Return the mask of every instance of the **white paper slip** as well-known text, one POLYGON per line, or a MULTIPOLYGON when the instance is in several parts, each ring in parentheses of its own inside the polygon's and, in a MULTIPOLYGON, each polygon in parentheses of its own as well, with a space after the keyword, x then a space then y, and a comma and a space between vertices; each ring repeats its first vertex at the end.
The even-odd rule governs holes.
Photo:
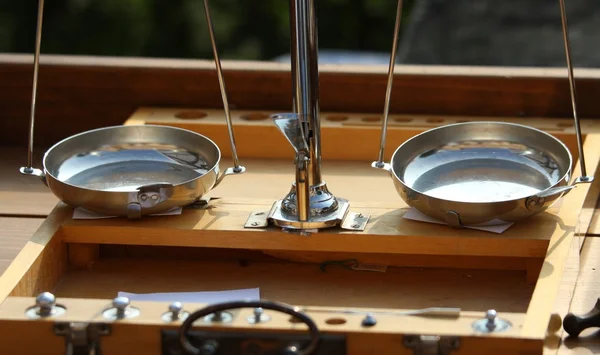
POLYGON ((127 297, 132 301, 144 301, 167 302, 196 303, 205 303, 210 304, 241 300, 260 300, 260 288, 251 288, 249 289, 240 289, 220 291, 185 292, 163 293, 158 293, 136 294, 122 291, 118 292, 118 297, 127 297))
MULTIPOLYGON (((476 225, 464 226, 464 228, 474 229, 479 230, 500 234, 507 230, 511 226, 515 223, 511 222, 506 222, 499 220, 493 220, 488 222, 476 225)), ((442 224, 447 225, 443 222, 426 215, 419 211, 415 208, 411 208, 408 212, 405 213, 403 217, 407 219, 418 221, 438 224, 442 224)))
MULTIPOLYGON (((80 207, 74 209, 73 219, 99 219, 112 218, 116 218, 116 216, 109 216, 95 213, 80 207)), ((173 208, 168 210, 162 213, 150 215, 153 216, 181 215, 182 211, 182 208, 178 207, 173 208)))

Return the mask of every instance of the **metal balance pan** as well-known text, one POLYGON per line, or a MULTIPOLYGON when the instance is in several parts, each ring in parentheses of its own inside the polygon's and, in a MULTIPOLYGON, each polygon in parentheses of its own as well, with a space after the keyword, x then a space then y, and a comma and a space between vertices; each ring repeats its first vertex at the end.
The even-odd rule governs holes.
POLYGON ((409 205, 429 216, 455 227, 484 223, 501 223, 518 221, 543 211, 579 183, 589 183, 594 179, 586 175, 584 156, 579 120, 577 115, 575 88, 571 63, 566 19, 563 0, 560 3, 571 93, 582 175, 569 184, 571 177, 572 157, 568 149, 560 140, 542 131, 523 125, 499 122, 475 122, 446 125, 426 131, 406 141, 396 149, 389 164, 383 162, 385 142, 399 24, 402 4, 399 0, 398 5, 392 53, 389 70, 379 160, 372 163, 372 167, 383 169, 389 172, 402 199, 409 205))
POLYGON ((32 157, 36 92, 43 10, 43 0, 39 0, 35 56, 30 134, 29 138, 28 165, 20 169, 21 173, 39 177, 60 200, 73 207, 82 207, 90 211, 110 216, 125 216, 133 219, 166 211, 174 207, 183 207, 200 199, 217 186, 226 175, 244 173, 245 168, 239 165, 223 77, 207 1, 203 1, 227 120, 234 163, 234 167, 220 172, 221 153, 217 145, 209 138, 191 131, 167 126, 147 125, 119 126, 96 129, 72 136, 57 143, 46 152, 43 158, 43 170, 32 168, 32 157))

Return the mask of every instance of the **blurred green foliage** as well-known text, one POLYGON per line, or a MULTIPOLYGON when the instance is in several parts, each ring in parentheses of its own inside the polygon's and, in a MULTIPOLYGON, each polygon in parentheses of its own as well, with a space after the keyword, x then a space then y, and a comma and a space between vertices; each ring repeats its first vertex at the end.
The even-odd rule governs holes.
MULTIPOLYGON (((202 0, 45 0, 42 53, 175 58, 211 58, 211 52, 202 0)), ((214 0, 210 3, 219 49, 224 59, 267 60, 289 52, 289 0, 214 0)), ((384 52, 390 51, 397 2, 393 0, 316 0, 319 25, 319 48, 384 52)), ((31 53, 33 49, 38 2, 34 0, 0 0, 0 52, 31 53)), ((404 15, 408 16, 412 0, 405 2, 404 15)))

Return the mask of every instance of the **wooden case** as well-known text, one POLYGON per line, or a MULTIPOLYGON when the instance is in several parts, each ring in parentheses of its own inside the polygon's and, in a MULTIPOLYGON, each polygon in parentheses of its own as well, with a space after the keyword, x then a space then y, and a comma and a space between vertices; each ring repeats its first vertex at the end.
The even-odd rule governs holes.
MULTIPOLYGON (((267 119, 270 113, 281 111, 280 104, 268 105, 274 91, 288 92, 285 82, 269 88, 260 85, 266 75, 287 75, 285 69, 226 63, 234 99, 252 92, 263 106, 239 105, 233 113, 238 151, 247 173, 226 179, 211 195, 209 205, 185 207, 181 215, 147 217, 138 221, 118 219, 73 220, 73 208, 59 203, 0 279, 0 354, 59 354, 65 352, 64 326, 71 326, 74 341, 78 330, 85 329, 89 341, 98 329, 108 332, 96 338, 103 354, 165 354, 161 335, 164 330, 178 330, 182 323, 162 321, 169 302, 132 302, 141 314, 135 318, 112 321, 101 316, 119 290, 138 293, 204 291, 260 287, 261 298, 300 307, 317 324, 328 350, 320 353, 379 354, 524 354, 554 353, 560 340, 560 322, 568 308, 573 285, 564 286, 563 275, 577 271, 579 254, 598 195, 598 184, 581 185, 548 210, 498 234, 466 228, 460 229, 402 218, 409 209, 396 192, 389 176, 369 167, 378 152, 380 128, 377 110, 361 110, 359 88, 377 82, 380 89, 385 70, 324 68, 323 82, 351 80, 346 87, 345 110, 334 110, 332 87, 325 84, 322 127, 323 173, 333 193, 350 200, 351 210, 371 216, 364 232, 330 229, 303 235, 275 228, 249 229, 243 226, 253 211, 268 211, 272 203, 286 194, 293 180, 293 151, 267 119), (35 303, 36 294, 50 290, 67 312, 60 316, 29 320, 26 313, 35 303), (488 333, 477 331, 472 325, 491 309, 512 325, 507 330, 488 333), (442 317, 375 313, 417 310, 430 307, 460 307, 459 315, 442 317), (347 260, 386 266, 384 271, 354 270, 336 262, 347 260), (375 326, 363 326, 364 314, 348 314, 349 310, 373 311, 377 322, 375 326), (263 73, 248 81, 249 72, 263 73)), ((577 161, 579 157, 570 118, 515 117, 498 108, 499 115, 483 117, 477 109, 448 110, 443 98, 434 97, 430 100, 440 111, 414 114, 407 110, 393 113, 387 141, 387 160, 398 145, 415 134, 435 126, 458 121, 490 119, 523 123, 548 131, 566 143, 577 161)), ((214 98, 218 88, 214 85, 210 99, 199 99, 196 105, 141 105, 122 124, 166 124, 196 131, 213 138, 224 154, 223 168, 232 162, 224 118, 214 98)), ((232 323, 194 323, 194 330, 209 330, 211 337, 246 337, 261 345, 260 336, 271 336, 288 341, 289 336, 307 336, 307 326, 280 312, 264 310, 272 318, 267 323, 251 324, 252 308, 232 309, 232 323)), ((449 75, 445 69, 432 74, 423 69, 398 76, 408 82, 400 92, 415 84, 439 91, 439 80, 449 79, 458 90, 476 79, 500 83, 497 90, 514 95, 514 80, 532 82, 531 87, 543 92, 557 74, 526 71, 512 77, 499 70, 476 74, 449 75)), ((584 120, 584 150, 589 174, 596 172, 600 158, 600 125, 594 120, 584 120)), ((176 75, 180 69, 213 78, 210 63, 197 62, 191 67, 169 69, 176 75)), ((110 70, 95 62, 87 63, 73 72, 110 70)), ((477 98, 455 93, 465 107, 478 107, 477 98)), ((73 64, 53 62, 41 67, 51 73, 73 64)), ((190 313, 207 305, 187 303, 183 307, 190 313)), ((130 75, 145 66, 124 63, 130 75)), ((550 93, 567 100, 562 89, 550 93)), ((579 164, 574 164, 573 177, 579 176, 579 164)))

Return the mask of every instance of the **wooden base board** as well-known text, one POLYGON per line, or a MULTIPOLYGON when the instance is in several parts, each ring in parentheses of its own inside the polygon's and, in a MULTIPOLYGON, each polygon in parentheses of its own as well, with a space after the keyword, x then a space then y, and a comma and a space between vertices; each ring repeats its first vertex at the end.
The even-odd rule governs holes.
POLYGON ((275 262, 251 262, 241 265, 235 262, 219 261, 204 261, 160 260, 136 258, 101 259, 90 269, 68 271, 52 291, 61 298, 97 298, 112 299, 121 291, 137 293, 214 291, 231 289, 260 288, 261 298, 299 305, 350 308, 416 309, 430 307, 457 307, 467 311, 483 312, 494 307, 500 312, 518 312, 525 313, 534 287, 524 282, 522 271, 508 271, 425 269, 389 267, 386 272, 356 271, 333 265, 322 271, 317 264, 306 264, 283 261, 275 262))
MULTIPOLYGON (((367 252, 372 254, 427 255, 489 256, 495 252, 476 248, 474 253, 469 251, 477 240, 483 240, 487 248, 540 239, 540 224, 526 223, 519 235, 513 235, 516 225, 504 234, 477 236, 477 231, 456 231, 444 226, 419 224, 426 231, 420 233, 383 222, 388 218, 396 223, 401 219, 402 206, 385 206, 378 202, 354 203, 355 207, 370 210, 375 218, 367 227, 366 234, 328 230, 306 237, 285 233, 276 229, 245 231, 235 219, 261 206, 269 206, 271 201, 224 199, 215 201, 218 206, 204 210, 187 210, 180 216, 155 218, 134 222, 121 219, 77 221, 71 219, 72 209, 59 205, 31 240, 39 244, 28 244, 8 271, 8 276, 0 278, 0 292, 12 286, 12 295, 33 295, 40 287, 31 287, 34 273, 39 273, 43 279, 40 285, 55 286, 54 290, 67 298, 62 298, 71 311, 65 319, 90 321, 109 300, 80 299, 89 290, 88 298, 105 291, 107 299, 118 288, 137 285, 138 292, 161 292, 160 286, 168 284, 188 289, 193 275, 201 275, 194 284, 223 288, 222 280, 239 288, 245 282, 261 283, 267 292, 301 306, 313 303, 330 307, 335 300, 319 294, 322 289, 353 295, 337 303, 345 306, 402 307, 405 301, 414 308, 430 302, 441 303, 446 288, 449 301, 456 303, 483 297, 473 297, 473 292, 494 292, 485 299, 498 297, 495 283, 472 292, 472 287, 480 287, 486 282, 505 280, 503 275, 522 275, 519 271, 481 271, 474 273, 477 282, 456 277, 468 271, 430 269, 423 271, 435 281, 429 283, 418 274, 418 269, 389 268, 389 274, 355 274, 355 270, 333 269, 321 275, 314 264, 276 263, 265 269, 252 269, 254 264, 244 266, 226 263, 142 260, 122 259, 107 260, 101 258, 97 244, 159 246, 254 249, 271 253, 294 252, 367 252), (366 287, 356 294, 356 283, 373 287, 386 296, 373 299, 366 287), (410 292, 411 288, 420 291, 408 298, 399 298, 393 292, 410 292), (50 261, 58 262, 56 272, 45 272, 41 267, 51 267, 50 261), (51 258, 45 248, 62 251, 51 258), (331 274, 346 281, 327 282, 331 274), (66 270, 65 263, 70 260, 75 269, 66 270), (378 231, 377 223, 381 223, 389 230, 378 231), (401 285, 408 285, 407 289, 397 290, 401 285), (454 238, 454 243, 442 242, 454 238), (316 281, 318 287, 310 291, 316 281), (181 266, 188 266, 185 272, 181 266)), ((502 290, 526 293, 502 299, 527 299, 526 306, 511 304, 518 313, 502 313, 515 325, 508 332, 484 337, 474 332, 470 324, 482 314, 466 312, 451 322, 431 319, 406 322, 392 321, 392 328, 378 327, 376 331, 366 335, 364 328, 357 328, 360 319, 349 317, 342 327, 326 322, 330 314, 311 314, 324 330, 359 336, 362 340, 348 340, 354 354, 366 344, 387 344, 380 353, 392 353, 390 346, 401 339, 389 336, 411 333, 461 336, 462 354, 477 354, 483 351, 489 354, 541 354, 561 279, 565 270, 569 252, 579 248, 576 238, 581 207, 590 187, 582 185, 565 196, 561 205, 534 218, 553 220, 552 233, 541 238, 547 245, 543 254, 544 261, 533 289, 519 276, 520 283, 499 281, 502 290), (382 336, 380 343, 375 338, 382 336)), ((157 314, 165 312, 165 304, 161 303, 154 308, 144 308, 144 318, 112 324, 118 335, 109 338, 105 349, 117 349, 112 342, 123 341, 118 334, 128 327, 146 333, 146 347, 157 349, 156 336, 157 314)), ((19 339, 19 330, 25 323, 21 309, 33 303, 31 298, 1 297, 5 300, 0 309, 0 330, 14 339, 19 339)), ((593 133, 585 140, 589 169, 596 172, 600 156, 593 133)), ((265 329, 298 331, 288 322, 269 324, 265 329)), ((235 330, 247 330, 249 325, 235 323, 235 330)), ((513 253, 504 257, 514 257, 520 248, 513 248, 513 253)), ((463 305, 470 308, 477 307, 467 301, 463 305)), ((254 186, 249 180, 239 186, 254 186)), ((33 322, 37 328, 47 322, 33 322)))
MULTIPOLYGON (((504 318, 514 326, 502 333, 483 336, 472 328, 473 321, 481 318, 481 313, 464 311, 458 318, 403 317, 389 315, 377 316, 377 327, 367 328, 361 326, 362 315, 343 315, 327 312, 307 312, 323 334, 340 334, 346 336, 346 353, 350 355, 359 355, 375 352, 382 355, 395 354, 415 354, 412 350, 403 345, 404 334, 436 334, 440 336, 457 336, 460 340, 459 355, 477 355, 483 353, 491 355, 524 354, 542 354, 543 339, 521 338, 520 329, 523 322, 523 314, 504 312, 504 318)), ((156 302, 140 302, 135 305, 140 311, 140 316, 125 320, 110 322, 111 334, 100 339, 103 353, 119 355, 130 354, 133 348, 139 353, 155 355, 161 354, 160 331, 164 329, 177 330, 181 322, 165 323, 160 319, 165 310, 165 304, 156 302)), ((40 349, 64 349, 64 339, 55 335, 51 328, 52 322, 34 322, 23 319, 22 310, 32 305, 33 299, 15 297, 6 301, 0 308, 0 330, 10 341, 3 342, 2 349, 7 353, 17 353, 25 355, 39 354, 40 349), (30 341, 31 332, 37 335, 35 342, 30 341)), ((247 320, 252 314, 252 309, 232 310, 234 320, 226 326, 197 323, 193 327, 199 330, 216 331, 306 334, 306 326, 300 323, 291 322, 288 314, 266 310, 271 317, 270 322, 257 325, 249 324, 247 320)), ((102 311, 111 306, 105 299, 68 299, 63 302, 69 313, 61 317, 62 321, 77 322, 103 322, 102 311)), ((205 304, 189 303, 185 307, 191 311, 203 308, 205 304)))

